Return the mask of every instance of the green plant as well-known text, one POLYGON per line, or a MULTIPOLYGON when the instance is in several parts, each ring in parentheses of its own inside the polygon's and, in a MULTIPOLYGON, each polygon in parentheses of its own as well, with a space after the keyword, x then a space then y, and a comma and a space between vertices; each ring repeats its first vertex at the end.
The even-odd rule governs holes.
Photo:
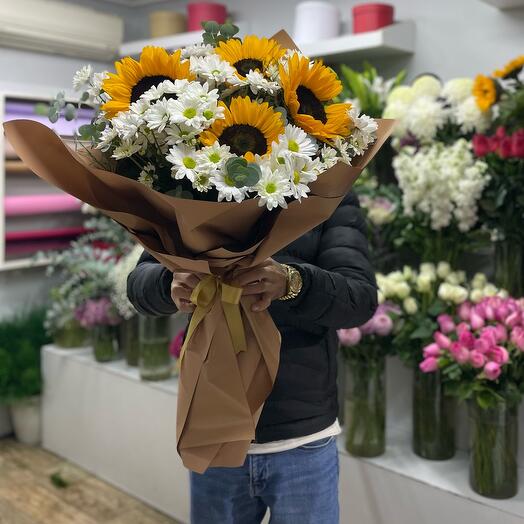
POLYGON ((40 367, 40 350, 43 345, 51 341, 45 333, 44 324, 45 312, 42 308, 22 312, 12 318, 0 321, 0 400, 10 402, 40 394, 42 386, 40 367))

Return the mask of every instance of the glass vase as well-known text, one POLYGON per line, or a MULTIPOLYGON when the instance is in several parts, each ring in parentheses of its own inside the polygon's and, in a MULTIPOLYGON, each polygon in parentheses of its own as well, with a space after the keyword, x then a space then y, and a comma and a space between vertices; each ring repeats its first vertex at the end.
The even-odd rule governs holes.
POLYGON ((483 496, 495 499, 506 499, 515 496, 518 490, 518 405, 500 401, 496 406, 484 409, 479 406, 475 399, 469 402, 470 434, 471 439, 470 460, 470 484, 473 490, 483 496))
POLYGON ((119 358, 118 330, 116 326, 106 325, 99 325, 92 328, 92 341, 94 358, 98 362, 107 362, 115 360, 119 358))
POLYGON ((79 323, 76 319, 71 319, 60 329, 56 331, 53 337, 53 340, 56 345, 62 348, 75 348, 85 346, 87 342, 87 331, 79 323))
POLYGON ((138 316, 136 315, 131 318, 123 321, 119 326, 119 341, 120 347, 124 354, 127 364, 134 367, 138 366, 139 360, 139 323, 138 316))
POLYGON ((383 454, 385 450, 385 409, 386 405, 385 390, 385 358, 384 356, 364 360, 348 358, 346 365, 346 384, 345 406, 346 446, 347 451, 354 456, 373 457, 383 454))
POLYGON ((172 360, 169 350, 169 317, 145 317, 140 317, 139 324, 139 337, 140 341, 139 358, 139 365, 140 375, 143 380, 147 380, 156 381, 168 379, 172 373, 172 360))
POLYGON ((524 295, 523 276, 523 247, 519 242, 506 240, 507 241, 499 241, 495 243, 495 284, 501 288, 505 289, 512 297, 520 297, 524 295))
POLYGON ((423 458, 431 460, 445 460, 450 459, 455 455, 456 409, 457 402, 455 398, 445 395, 440 372, 424 373, 416 367, 414 374, 413 401, 413 428, 412 445, 414 453, 423 458))

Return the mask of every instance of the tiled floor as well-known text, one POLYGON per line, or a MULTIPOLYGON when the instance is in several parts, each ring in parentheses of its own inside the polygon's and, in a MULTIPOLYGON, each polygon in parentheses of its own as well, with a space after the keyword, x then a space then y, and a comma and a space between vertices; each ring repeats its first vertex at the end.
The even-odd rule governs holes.
POLYGON ((175 520, 158 512, 139 501, 57 456, 44 450, 23 445, 10 438, 0 440, 0 524, 179 524, 175 520), (50 478, 54 475, 54 479, 63 480, 67 483, 67 487, 56 487, 50 478))

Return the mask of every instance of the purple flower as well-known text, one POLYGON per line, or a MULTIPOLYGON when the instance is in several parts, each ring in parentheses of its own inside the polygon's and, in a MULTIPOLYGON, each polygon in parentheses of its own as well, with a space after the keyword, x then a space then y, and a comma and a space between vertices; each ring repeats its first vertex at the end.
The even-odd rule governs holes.
POLYGON ((337 330, 337 334, 341 345, 349 347, 357 345, 360 341, 362 337, 362 334, 359 328, 351 328, 349 329, 343 329, 337 330))
POLYGON ((116 325, 120 323, 121 319, 117 313, 110 300, 108 297, 104 297, 97 299, 88 299, 80 306, 76 308, 74 315, 82 327, 89 328, 100 325, 116 325))

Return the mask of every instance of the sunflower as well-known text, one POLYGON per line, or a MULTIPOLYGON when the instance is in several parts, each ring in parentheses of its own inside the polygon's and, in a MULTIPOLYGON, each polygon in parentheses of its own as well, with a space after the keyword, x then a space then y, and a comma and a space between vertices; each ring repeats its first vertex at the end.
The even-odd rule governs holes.
POLYGON ((475 80, 472 91, 478 107, 484 112, 489 110, 492 105, 497 101, 497 91, 495 83, 491 78, 484 75, 478 75, 475 80))
POLYGON ((222 145, 228 145, 231 152, 239 156, 244 156, 249 160, 253 160, 255 154, 262 156, 270 153, 272 143, 278 141, 278 137, 284 132, 284 126, 279 112, 273 110, 266 102, 260 103, 253 101, 248 97, 234 97, 229 108, 221 102, 225 109, 224 118, 215 120, 212 126, 200 135, 200 142, 205 145, 211 145, 218 141, 222 145))
POLYGON ((149 46, 143 49, 138 62, 129 56, 115 63, 116 73, 109 73, 108 78, 103 82, 102 89, 112 98, 102 106, 102 110, 106 112, 107 117, 111 118, 119 112, 128 110, 131 103, 137 101, 143 93, 165 80, 192 79, 189 69, 190 65, 188 60, 181 62, 180 57, 181 53, 180 49, 170 55, 164 48, 149 46))
POLYGON ((350 132, 350 120, 348 111, 352 105, 341 103, 325 105, 325 103, 338 95, 342 89, 342 85, 335 72, 320 62, 316 62, 310 67, 309 58, 295 54, 288 60, 287 67, 280 65, 279 69, 284 95, 284 101, 294 122, 306 132, 323 141, 328 141, 340 136, 348 136, 350 132))
POLYGON ((277 61, 285 54, 285 50, 273 39, 261 38, 253 35, 245 37, 243 41, 235 39, 220 42, 215 51, 222 59, 230 63, 236 70, 239 77, 243 78, 248 74, 250 70, 259 70, 261 73, 269 64, 277 61))
POLYGON ((506 78, 511 76, 516 73, 517 74, 523 68, 524 64, 524 54, 507 63, 503 68, 498 70, 494 71, 493 76, 500 78, 506 78))

